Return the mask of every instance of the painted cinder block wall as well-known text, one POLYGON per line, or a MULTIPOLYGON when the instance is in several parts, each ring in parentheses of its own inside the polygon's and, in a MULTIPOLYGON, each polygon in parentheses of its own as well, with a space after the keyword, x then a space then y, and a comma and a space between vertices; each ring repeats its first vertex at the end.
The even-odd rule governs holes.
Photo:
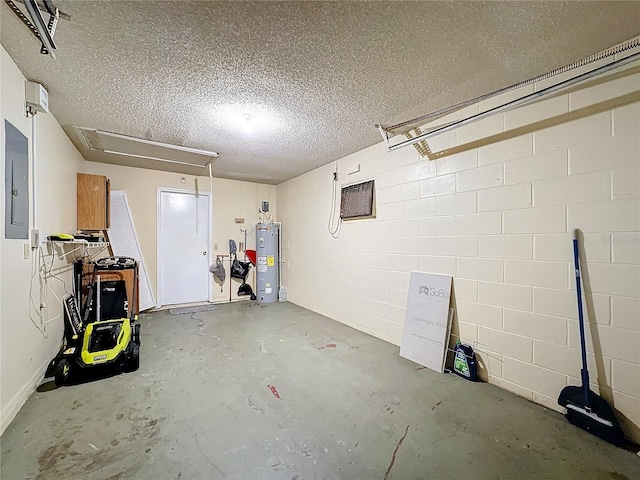
MULTIPOLYGON (((640 255, 639 186, 640 148, 640 61, 623 70, 601 77, 546 99, 444 134, 428 142, 435 157, 423 160, 411 146, 389 153, 382 142, 282 184, 277 187, 278 218, 283 222, 283 283, 292 302, 397 345, 402 337, 407 289, 411 270, 454 276, 455 334, 475 346, 485 367, 482 375, 491 383, 558 411, 557 396, 565 385, 579 384, 580 357, 571 233, 573 227, 581 229, 585 260, 586 309, 591 323, 587 330, 592 388, 614 403, 628 436, 640 441, 640 255), (376 180, 376 219, 343 222, 339 238, 332 238, 327 227, 332 203, 333 171, 338 169, 338 186, 369 179, 376 180), (360 163, 360 173, 346 176, 346 167, 360 163)), ((523 92, 518 91, 469 108, 455 118, 485 110, 523 92)), ((548 85, 554 79, 522 89, 527 93, 548 85)))

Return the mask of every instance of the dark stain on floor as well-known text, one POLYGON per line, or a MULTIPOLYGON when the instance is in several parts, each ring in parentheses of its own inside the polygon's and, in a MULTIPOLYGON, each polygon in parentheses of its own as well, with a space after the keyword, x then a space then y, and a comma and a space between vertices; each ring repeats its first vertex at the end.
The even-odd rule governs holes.
MULTIPOLYGON (((166 417, 152 418, 144 416, 136 416, 133 412, 130 416, 132 422, 128 436, 124 431, 119 440, 115 438, 108 440, 106 447, 102 445, 98 446, 84 443, 84 448, 88 445, 92 449, 82 448, 83 445, 76 443, 76 449, 72 450, 73 440, 60 444, 51 446, 41 453, 38 459, 39 470, 35 480, 44 480, 54 478, 64 478, 65 473, 79 469, 87 474, 119 465, 121 469, 123 447, 127 448, 133 444, 139 446, 144 444, 146 453, 153 451, 151 447, 157 445, 161 441, 159 421, 166 417), (66 462, 60 463, 66 458, 66 462)), ((120 480, 128 471, 121 472, 106 478, 106 480, 120 480)))
POLYGON ((47 478, 45 474, 49 471, 54 469, 58 461, 64 459, 67 455, 71 446, 74 442, 72 441, 68 441, 61 445, 53 445, 46 449, 38 458, 39 468, 39 472, 36 478, 38 480, 47 478))

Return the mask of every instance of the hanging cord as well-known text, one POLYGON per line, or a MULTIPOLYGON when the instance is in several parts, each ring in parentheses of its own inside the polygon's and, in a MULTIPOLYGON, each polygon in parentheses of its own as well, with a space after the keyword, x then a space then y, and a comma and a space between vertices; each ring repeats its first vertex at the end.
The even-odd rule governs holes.
POLYGON ((337 176, 337 172, 334 172, 333 183, 332 204, 327 226, 329 232, 334 239, 336 239, 339 237, 342 223, 342 219, 338 215, 337 224, 335 218, 336 214, 337 196, 337 185, 338 181, 337 176))
MULTIPOLYGON (((42 322, 43 316, 40 309, 40 305, 37 306, 33 298, 33 282, 40 269, 40 256, 38 251, 38 255, 32 255, 32 267, 31 269, 32 273, 30 278, 29 293, 30 304, 29 313, 29 317, 31 321, 44 337, 46 338, 46 334, 44 330, 44 326, 42 322), (38 318, 34 318, 33 312, 34 312, 38 318)), ((42 299, 42 291, 40 288, 40 299, 42 299)))
MULTIPOLYGON (((52 254, 51 262, 48 269, 44 268, 43 275, 45 279, 50 278, 59 281, 62 285, 66 294, 73 295, 68 289, 65 281, 63 280, 54 272, 57 271, 61 272, 68 271, 71 267, 68 265, 55 269, 53 268, 56 256, 52 254)), ((55 293, 52 288, 52 291, 53 294, 60 302, 61 307, 62 303, 55 293)), ((71 251, 74 252, 79 249, 78 248, 71 251)), ((46 268, 46 263, 44 265, 46 268)))
MULTIPOLYGON (((66 294, 73 295, 68 289, 65 281, 63 280, 55 273, 53 268, 56 257, 55 253, 51 255, 51 261, 48 267, 41 247, 40 250, 43 262, 41 269, 41 278, 44 284, 44 286, 42 294, 47 295, 48 289, 56 300, 61 312, 63 309, 63 303, 60 297, 56 293, 52 285, 48 288, 47 288, 49 284, 48 279, 54 279, 61 283, 66 294)), ((42 322, 45 327, 45 333, 46 331, 46 325, 56 320, 62 316, 62 313, 60 313, 53 318, 49 318, 49 307, 45 307, 45 314, 42 322)), ((69 266, 57 270, 68 270, 69 266)))
POLYGON ((56 280, 61 283, 65 293, 71 295, 65 281, 59 277, 58 273, 62 273, 68 270, 69 266, 54 268, 54 265, 56 257, 55 253, 51 255, 51 260, 49 263, 41 245, 37 246, 37 254, 33 255, 32 266, 32 273, 30 278, 29 293, 30 308, 29 309, 29 317, 33 324, 40 332, 44 338, 48 338, 48 331, 47 324, 55 321, 61 317, 62 313, 49 319, 49 312, 51 308, 46 302, 49 291, 56 300, 61 312, 63 308, 63 304, 62 300, 55 291, 53 285, 50 285, 49 279, 56 280), (37 304, 33 297, 33 285, 36 274, 38 277, 38 291, 39 301, 37 304))

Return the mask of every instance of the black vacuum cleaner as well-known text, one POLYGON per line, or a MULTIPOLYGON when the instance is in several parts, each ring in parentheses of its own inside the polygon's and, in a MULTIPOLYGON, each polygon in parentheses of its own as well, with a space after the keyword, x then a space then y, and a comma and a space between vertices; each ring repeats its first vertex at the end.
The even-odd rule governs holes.
POLYGON ((573 244, 579 324, 582 362, 581 376, 582 386, 567 386, 561 391, 557 403, 567 409, 566 416, 569 422, 608 442, 621 447, 624 442, 624 436, 613 409, 605 400, 589 388, 589 375, 587 365, 583 311, 581 288, 581 281, 577 230, 573 229, 573 244))

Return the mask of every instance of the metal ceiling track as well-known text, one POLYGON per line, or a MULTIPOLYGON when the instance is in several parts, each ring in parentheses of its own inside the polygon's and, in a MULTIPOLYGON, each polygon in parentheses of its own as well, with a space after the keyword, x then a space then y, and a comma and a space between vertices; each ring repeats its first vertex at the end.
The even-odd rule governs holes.
POLYGON ((56 58, 55 54, 57 49, 53 39, 58 20, 61 14, 59 10, 52 4, 50 0, 44 0, 44 5, 50 16, 48 23, 45 22, 39 7, 37 0, 15 0, 24 4, 28 13, 31 18, 29 19, 17 5, 13 0, 4 0, 7 5, 15 14, 27 27, 31 32, 42 44, 41 53, 50 55, 54 59, 56 58))
POLYGON ((413 119, 390 126, 376 125, 390 152, 413 144, 423 157, 431 153, 426 141, 430 138, 491 116, 532 102, 550 94, 554 93, 586 80, 631 63, 640 58, 640 52, 633 53, 586 72, 530 94, 495 107, 477 114, 436 127, 424 132, 421 129, 424 125, 456 111, 488 99, 525 86, 533 84, 590 64, 640 47, 640 36, 563 67, 495 91, 413 119), (401 134, 406 136, 408 140, 392 145, 390 143, 390 135, 396 135, 401 134))
MULTIPOLYGON (((42 0, 36 0, 37 2, 38 7, 42 10, 44 8, 51 12, 52 7, 53 8, 57 8, 58 7, 53 7, 51 0, 46 0, 46 2, 42 0)), ((65 20, 70 21, 72 17, 68 14, 59 9, 59 17, 65 20)), ((25 4, 30 0, 14 0, 17 2, 25 4)))
POLYGON ((90 128, 75 126, 72 127, 85 149, 123 157, 184 165, 189 167, 208 168, 219 154, 216 152, 212 152, 181 146, 168 144, 90 128))
POLYGON ((37 39, 41 40, 39 32, 33 24, 17 5, 11 0, 3 0, 7 5, 14 13, 32 33, 37 39))

